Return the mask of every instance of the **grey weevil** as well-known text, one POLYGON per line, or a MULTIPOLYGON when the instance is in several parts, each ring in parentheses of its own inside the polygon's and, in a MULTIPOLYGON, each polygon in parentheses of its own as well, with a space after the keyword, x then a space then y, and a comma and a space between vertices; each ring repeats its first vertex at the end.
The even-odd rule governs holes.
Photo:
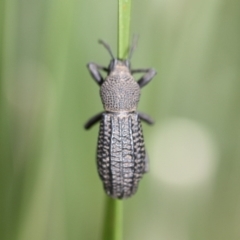
POLYGON ((148 69, 139 69, 131 70, 130 63, 130 59, 134 49, 134 44, 131 48, 129 55, 129 59, 125 60, 115 58, 108 44, 101 40, 98 42, 103 45, 108 51, 112 58, 108 67, 104 67, 94 63, 87 64, 90 74, 100 87, 100 95, 105 112, 102 112, 92 117, 85 125, 85 129, 89 129, 100 120, 100 128, 97 149, 97 166, 99 175, 102 181, 106 193, 111 197, 121 199, 130 197, 137 191, 138 184, 144 173, 148 172, 148 158, 145 149, 143 136, 142 132, 141 121, 142 120, 149 124, 153 124, 153 120, 147 115, 136 111, 140 96, 140 89, 150 82, 152 78, 156 75, 156 71, 152 68, 148 69), (145 73, 138 81, 135 81, 132 75, 136 73, 145 73), (105 81, 99 70, 105 71, 107 74, 105 81))

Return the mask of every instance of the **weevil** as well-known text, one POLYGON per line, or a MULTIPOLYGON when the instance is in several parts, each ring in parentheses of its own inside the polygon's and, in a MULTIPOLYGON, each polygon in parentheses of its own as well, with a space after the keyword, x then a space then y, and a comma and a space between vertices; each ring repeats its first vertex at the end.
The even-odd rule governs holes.
POLYGON ((85 125, 85 129, 90 129, 96 123, 100 121, 100 126, 97 149, 97 166, 99 175, 102 181, 106 193, 111 197, 121 199, 130 197, 137 191, 138 184, 144 173, 148 172, 148 157, 146 153, 141 124, 141 120, 151 125, 154 121, 147 115, 136 111, 140 96, 140 89, 150 82, 156 74, 155 70, 151 68, 147 69, 139 69, 131 70, 130 61, 134 48, 134 44, 131 48, 129 55, 129 59, 126 60, 115 58, 109 45, 100 39, 99 43, 103 45, 109 53, 112 58, 108 67, 104 67, 92 62, 87 64, 88 69, 92 77, 100 87, 100 94, 103 106, 105 111, 93 116, 85 125), (133 76, 136 73, 143 73, 143 76, 136 82, 133 76), (101 70, 107 73, 105 80, 100 72, 101 70))

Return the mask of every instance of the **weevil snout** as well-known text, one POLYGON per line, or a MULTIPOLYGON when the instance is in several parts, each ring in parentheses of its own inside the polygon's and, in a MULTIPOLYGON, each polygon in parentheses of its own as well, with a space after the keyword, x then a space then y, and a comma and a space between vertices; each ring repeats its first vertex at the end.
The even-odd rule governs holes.
POLYGON ((109 73, 120 72, 130 73, 131 72, 130 69, 130 64, 128 60, 113 59, 110 61, 109 68, 109 73))

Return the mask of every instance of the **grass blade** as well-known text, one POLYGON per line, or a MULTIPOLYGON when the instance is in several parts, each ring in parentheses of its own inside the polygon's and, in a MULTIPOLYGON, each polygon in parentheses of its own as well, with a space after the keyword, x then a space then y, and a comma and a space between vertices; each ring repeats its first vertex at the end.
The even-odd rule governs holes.
POLYGON ((126 59, 128 54, 129 41, 130 37, 130 28, 131 8, 131 0, 119 0, 118 3, 118 8, 119 6, 118 12, 119 16, 118 27, 118 58, 122 59, 126 59))
MULTIPOLYGON (((122 240, 123 224, 123 202, 120 200, 118 200, 107 197, 106 199, 105 214, 103 233, 102 240, 122 240)), ((126 59, 128 54, 130 34, 130 26, 131 4, 131 0, 119 0, 118 3, 118 59, 126 59)))
POLYGON ((113 199, 109 197, 106 197, 105 215, 104 224, 103 235, 102 240, 121 240, 122 238, 122 217, 123 209, 122 201, 120 200, 113 199))

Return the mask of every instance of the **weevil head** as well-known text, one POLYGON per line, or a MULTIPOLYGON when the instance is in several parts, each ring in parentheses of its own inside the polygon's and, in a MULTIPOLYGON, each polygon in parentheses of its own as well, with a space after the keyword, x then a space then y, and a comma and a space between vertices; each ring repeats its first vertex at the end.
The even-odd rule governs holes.
POLYGON ((108 67, 108 75, 110 75, 112 73, 120 72, 131 73, 130 62, 131 57, 136 44, 133 44, 131 48, 130 47, 129 55, 129 59, 119 59, 115 58, 113 53, 110 47, 107 43, 102 40, 99 40, 99 43, 103 45, 109 53, 111 57, 111 59, 110 63, 108 67))
POLYGON ((108 72, 109 76, 111 74, 117 74, 126 73, 131 74, 130 66, 130 62, 129 60, 113 59, 110 62, 110 63, 108 67, 108 72))

